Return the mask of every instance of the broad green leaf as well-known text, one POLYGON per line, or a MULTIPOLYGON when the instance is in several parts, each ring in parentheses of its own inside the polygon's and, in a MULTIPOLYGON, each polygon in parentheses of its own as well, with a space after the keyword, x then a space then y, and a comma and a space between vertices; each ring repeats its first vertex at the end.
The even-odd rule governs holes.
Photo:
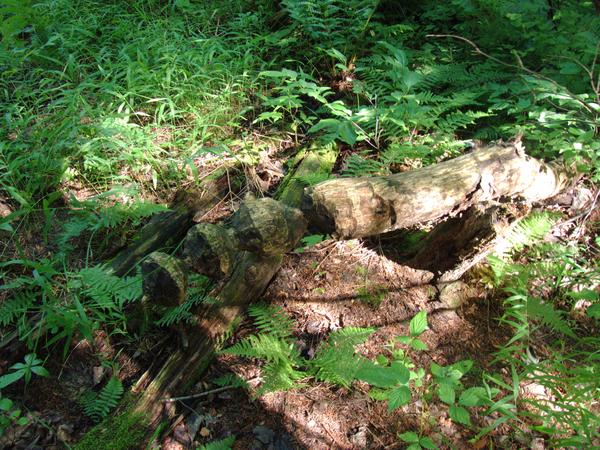
POLYGON ((599 294, 596 292, 592 290, 588 289, 585 289, 579 292, 575 292, 573 291, 568 293, 567 295, 574 299, 578 300, 580 299, 594 301, 599 299, 599 294))
POLYGON ((469 360, 464 360, 453 364, 447 367, 447 375, 457 380, 461 378, 467 373, 469 372, 473 365, 473 361, 469 360))
POLYGON ((481 406, 485 404, 485 400, 487 396, 485 388, 481 387, 472 387, 465 390, 460 396, 459 400, 459 404, 463 406, 470 407, 481 406))
POLYGON ((13 404, 12 400, 7 398, 4 398, 0 399, 0 411, 7 411, 11 409, 13 404))
POLYGON ((8 386, 22 378, 25 374, 21 371, 16 371, 18 372, 14 372, 1 376, 0 379, 0 389, 2 389, 8 386))
POLYGON ((464 408, 460 406, 452 405, 449 409, 449 415, 452 420, 458 423, 469 426, 471 425, 470 416, 469 411, 464 408))
POLYGON ((49 376, 49 373, 44 367, 40 366, 33 366, 31 369, 32 372, 39 376, 43 376, 44 377, 49 376))
POLYGON ((417 443, 414 443, 409 445, 406 450, 421 450, 421 446, 417 443))
POLYGON ((29 423, 29 419, 26 417, 22 417, 18 419, 16 423, 18 424, 16 425, 22 426, 27 425, 29 423))
POLYGON ((414 337, 421 335, 428 327, 427 320, 427 311, 420 311, 411 319, 409 329, 410 327, 410 335, 414 337))
POLYGON ((411 432, 404 432, 406 433, 398 434, 398 438, 405 442, 410 443, 418 443, 419 441, 419 437, 417 433, 411 432))
POLYGON ((392 411, 410 402, 411 398, 411 394, 410 389, 406 386, 401 386, 389 392, 388 401, 388 410, 392 411))
POLYGON ((408 369, 402 364, 398 362, 394 362, 391 366, 387 367, 378 366, 371 362, 367 362, 357 373, 356 378, 366 382, 371 385, 383 388, 396 386, 398 384, 405 384, 409 381, 410 373, 408 369))
POLYGON ((438 448, 437 447, 433 441, 428 437, 425 436, 420 438, 419 443, 422 447, 430 450, 434 450, 438 448))
POLYGON ((592 318, 600 319, 600 304, 595 304, 590 306, 589 306, 586 311, 587 315, 592 318))
POLYGON ((411 341, 410 346, 415 350, 420 351, 424 351, 428 350, 428 346, 422 341, 419 339, 415 339, 411 341))
POLYGON ((383 355, 379 354, 376 358, 377 365, 378 364, 382 366, 387 366, 389 362, 387 358, 383 355))
POLYGON ((456 395, 455 391, 453 387, 447 384, 441 384, 438 389, 438 395, 440 399, 445 403, 450 405, 454 404, 456 399, 456 395))
POLYGON ((9 222, 4 222, 0 223, 0 229, 1 231, 14 232, 14 228, 12 226, 9 222))
POLYGON ((351 121, 345 121, 340 124, 338 128, 338 135, 341 140, 351 146, 355 143, 357 139, 357 135, 355 131, 351 121))
POLYGON ((574 62, 568 61, 569 62, 565 62, 560 65, 560 73, 564 75, 573 75, 577 74, 581 72, 581 67, 574 62))
POLYGON ((431 372, 435 377, 442 378, 446 375, 445 374, 444 368, 436 363, 432 362, 430 365, 430 370, 431 372))

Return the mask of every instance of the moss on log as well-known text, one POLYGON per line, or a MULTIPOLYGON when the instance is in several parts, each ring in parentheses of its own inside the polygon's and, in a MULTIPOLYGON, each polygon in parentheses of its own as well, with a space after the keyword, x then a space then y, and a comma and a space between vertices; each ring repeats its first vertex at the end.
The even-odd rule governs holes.
POLYGON ((234 233, 230 230, 218 224, 201 223, 196 225, 189 230, 184 240, 182 255, 191 269, 200 274, 213 278, 219 278, 229 275, 233 268, 237 252, 237 240, 234 233))

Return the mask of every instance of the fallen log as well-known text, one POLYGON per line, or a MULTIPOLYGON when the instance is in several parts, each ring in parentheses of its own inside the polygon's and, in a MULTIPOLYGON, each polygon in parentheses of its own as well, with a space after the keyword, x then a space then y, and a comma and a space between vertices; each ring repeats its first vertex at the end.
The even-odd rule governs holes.
POLYGON ((333 233, 344 239, 372 236, 457 214, 480 202, 506 197, 518 196, 528 201, 536 201, 553 196, 566 186, 568 177, 565 171, 557 166, 548 164, 526 155, 519 145, 496 145, 421 169, 379 177, 342 178, 325 181, 305 190, 301 207, 311 225, 326 233, 333 233))
MULTIPOLYGON (((229 221, 230 227, 219 225, 208 227, 201 225, 191 228, 184 242, 183 254, 189 267, 202 273, 224 278, 209 295, 217 301, 195 312, 199 320, 192 330, 188 330, 188 346, 171 355, 150 382, 136 386, 136 391, 144 393, 134 402, 133 411, 143 413, 154 425, 164 412, 169 416, 169 411, 162 399, 172 397, 183 392, 194 384, 208 365, 214 353, 246 306, 258 298, 280 267, 285 252, 293 249, 306 230, 306 222, 300 210, 289 207, 298 206, 304 183, 289 183, 287 189, 296 191, 285 195, 287 202, 279 202, 272 199, 247 199, 229 221), (227 256, 219 255, 218 249, 226 249, 227 256)), ((303 174, 306 170, 305 163, 301 161, 295 171, 287 176, 291 177, 299 171, 303 174)), ((307 158, 306 164, 314 164, 314 158, 307 158)), ((331 160, 331 153, 325 152, 326 157, 331 160)))
POLYGON ((194 223, 194 217, 209 211, 226 197, 230 189, 230 183, 225 172, 232 168, 223 168, 209 178, 203 181, 199 187, 190 191, 182 192, 170 207, 169 211, 162 212, 154 216, 137 234, 130 245, 118 253, 107 265, 110 271, 119 277, 128 272, 147 255, 154 251, 178 244, 184 237, 189 229, 194 223))

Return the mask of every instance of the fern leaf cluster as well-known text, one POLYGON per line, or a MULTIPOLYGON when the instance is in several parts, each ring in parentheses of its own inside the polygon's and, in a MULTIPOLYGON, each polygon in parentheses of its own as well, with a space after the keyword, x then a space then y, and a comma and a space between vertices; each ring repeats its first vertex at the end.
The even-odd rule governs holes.
POLYGON ((207 296, 210 285, 210 281, 206 276, 195 274, 189 280, 188 296, 184 302, 176 307, 170 308, 156 322, 157 325, 167 327, 179 322, 184 322, 190 324, 196 322, 196 317, 191 311, 193 308, 202 303, 207 303, 216 300, 207 296))
POLYGON ((215 441, 205 444, 198 448, 198 450, 231 450, 235 441, 235 436, 230 436, 223 439, 215 441))
POLYGON ((309 363, 312 368, 317 379, 347 387, 356 379, 356 376, 367 360, 356 353, 354 347, 365 342, 374 331, 372 328, 364 328, 348 327, 332 332, 325 343, 321 345, 314 357, 309 363))
POLYGON ((347 1, 335 0, 283 0, 282 3, 296 27, 307 37, 314 42, 325 48, 334 48, 338 45, 343 45, 359 37, 367 26, 377 4, 376 0, 351 0, 347 1))
POLYGON ((75 209, 72 218, 64 224, 62 232, 58 235, 57 242, 61 248, 67 248, 70 240, 80 236, 86 231, 93 232, 109 229, 113 229, 128 222, 133 226, 139 225, 142 219, 149 217, 154 214, 166 210, 164 206, 148 202, 136 201, 129 205, 118 204, 111 206, 102 206, 102 199, 91 200, 83 202, 75 202, 74 206, 79 209, 75 209))
POLYGON ((121 381, 116 377, 111 377, 99 393, 89 391, 84 394, 81 399, 82 406, 86 415, 95 421, 99 421, 107 417, 112 409, 117 405, 124 391, 121 381))
POLYGON ((265 333, 279 339, 287 340, 292 336, 293 322, 281 309, 273 306, 254 305, 249 307, 248 312, 249 316, 253 318, 256 326, 262 333, 265 333))
POLYGON ((140 274, 128 277, 119 277, 112 274, 103 266, 94 266, 94 267, 82 269, 76 275, 76 281, 72 283, 73 287, 79 286, 83 294, 92 300, 97 307, 108 309, 122 309, 126 304, 140 299, 142 295, 142 286, 140 274))
POLYGON ((24 316, 29 310, 34 303, 36 298, 34 292, 26 290, 22 292, 17 293, 12 297, 7 299, 0 304, 0 326, 4 327, 17 322, 19 318, 24 316))
POLYGON ((223 351, 225 353, 243 357, 260 359, 266 362, 262 369, 263 383, 257 394, 273 391, 288 390, 297 386, 298 381, 312 374, 319 380, 347 387, 356 379, 356 375, 366 360, 355 352, 355 346, 361 344, 373 333, 374 329, 349 327, 332 332, 326 342, 322 344, 312 360, 307 360, 300 355, 292 334, 292 322, 280 308, 258 305, 251 308, 251 314, 260 333, 246 338, 223 351))

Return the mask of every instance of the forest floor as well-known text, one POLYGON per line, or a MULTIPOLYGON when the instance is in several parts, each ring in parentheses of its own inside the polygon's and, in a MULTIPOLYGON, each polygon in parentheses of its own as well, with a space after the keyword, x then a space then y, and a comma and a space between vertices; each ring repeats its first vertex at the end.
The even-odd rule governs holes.
MULTIPOLYGON (((294 321, 295 345, 310 359, 330 332, 345 327, 374 327, 376 331, 356 351, 372 360, 379 355, 389 356, 396 337, 409 335, 409 320, 420 311, 427 311, 429 327, 421 337, 429 350, 413 355, 416 367, 427 367, 432 362, 445 366, 468 358, 475 364, 466 379, 476 383, 483 372, 490 369, 495 351, 511 338, 511 330, 496 321, 502 311, 501 295, 483 287, 481 275, 476 268, 445 290, 435 283, 435 273, 409 266, 402 250, 402 235, 382 238, 344 241, 329 240, 286 254, 283 264, 261 299, 262 303, 278 306, 294 321)), ((419 399, 390 413, 384 402, 373 401, 368 394, 368 385, 358 382, 349 389, 309 380, 290 391, 255 395, 261 374, 262 362, 219 353, 205 375, 183 399, 176 401, 179 417, 154 445, 164 449, 194 448, 231 435, 236 437, 234 449, 325 449, 404 448, 397 435, 408 430, 420 430, 442 448, 546 448, 543 439, 521 440, 506 426, 500 426, 474 443, 474 429, 490 426, 495 416, 474 415, 471 430, 453 422, 448 415, 447 406, 437 398, 419 399), (251 389, 221 389, 211 381, 232 373, 247 381, 251 389)), ((158 367, 183 342, 166 329, 152 328, 140 340, 134 341, 97 331, 93 344, 85 339, 76 341, 64 360, 58 347, 48 359, 47 369, 57 378, 36 378, 22 391, 22 400, 35 420, 24 426, 10 428, 0 442, 2 448, 33 449, 59 449, 76 443, 95 423, 84 414, 79 399, 83 393, 96 387, 112 375, 115 366, 107 365, 106 361, 117 363, 119 380, 135 393, 140 377, 158 367)), ((6 350, 0 364, 3 368, 22 357, 20 344, 15 340, 6 350)), ((225 345, 237 342, 254 331, 251 320, 245 319, 225 345)), ((543 386, 533 383, 521 385, 521 395, 546 396, 543 386)), ((230 203, 225 202, 212 212, 209 221, 216 222, 231 214, 230 203)), ((572 216, 578 213, 552 201, 545 206, 572 216)), ((546 353, 541 339, 536 345, 536 352, 546 353)), ((600 216, 600 209, 594 209, 591 224, 600 216)), ((584 186, 574 186, 569 194, 576 195, 584 186)), ((20 395, 17 389, 9 389, 7 394, 20 395)))
MULTIPOLYGON (((498 0, 490 1, 280 0, 5 0, 0 7, 0 392, 0 449, 230 449, 442 449, 600 448, 600 43, 600 11, 596 1, 498 0), (521 204, 518 199, 496 199, 518 210, 520 236, 500 258, 483 261, 456 282, 440 286, 435 273, 411 266, 410 251, 435 223, 368 239, 340 241, 325 234, 284 255, 283 264, 258 302, 277 307, 292 320, 292 348, 299 350, 303 377, 289 390, 262 393, 268 362, 219 351, 199 382, 175 400, 163 399, 168 417, 156 428, 127 426, 127 408, 169 357, 185 346, 185 335, 198 316, 186 309, 171 326, 160 322, 180 306, 151 311, 144 299, 141 260, 123 277, 104 266, 129 245, 148 222, 169 208, 178 208, 217 177, 226 192, 212 208, 195 216, 193 222, 219 223, 232 215, 247 195, 275 198, 297 162, 321 145, 339 152, 331 177, 388 176, 442 162, 482 147, 505 142, 522 142, 527 155, 578 173, 564 192, 540 205, 521 204), (377 385, 355 377, 351 383, 324 383, 311 363, 336 330, 370 327, 374 332, 354 350, 376 368, 411 371, 411 380, 377 385), (425 311, 428 325, 414 335, 410 322, 425 311), (231 374, 247 382, 247 389, 219 383, 231 374), (466 361, 473 366, 463 374, 454 366, 466 361), (418 349, 398 340, 410 334, 418 349), (411 394, 401 402, 398 391, 411 394), (124 439, 119 448, 112 437, 124 439)), ((261 330, 245 316, 219 349, 231 348, 261 330)), ((306 174, 294 181, 308 188, 330 177, 330 173, 306 174)), ((189 288, 185 303, 201 310, 211 297, 193 298, 189 288)), ((178 255, 180 241, 160 245, 158 250, 178 255)))

